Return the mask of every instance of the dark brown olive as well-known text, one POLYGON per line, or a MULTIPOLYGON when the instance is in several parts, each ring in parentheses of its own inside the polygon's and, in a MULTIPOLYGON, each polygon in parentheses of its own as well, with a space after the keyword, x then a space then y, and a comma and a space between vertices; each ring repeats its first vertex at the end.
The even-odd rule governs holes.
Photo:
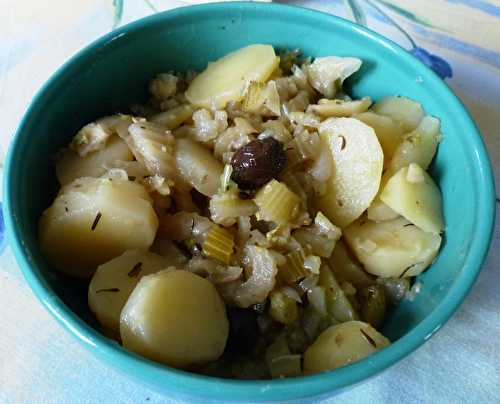
POLYGON ((279 175, 286 163, 286 155, 281 142, 271 137, 263 139, 254 140, 236 151, 232 158, 231 163, 233 170, 231 179, 236 182, 241 189, 257 189, 279 175))

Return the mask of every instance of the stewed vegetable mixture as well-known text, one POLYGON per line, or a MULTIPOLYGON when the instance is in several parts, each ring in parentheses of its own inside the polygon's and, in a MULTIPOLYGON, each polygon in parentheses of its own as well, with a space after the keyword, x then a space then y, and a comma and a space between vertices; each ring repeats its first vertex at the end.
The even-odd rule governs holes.
POLYGON ((359 70, 362 62, 356 58, 335 56, 299 59, 298 50, 277 55, 270 45, 252 45, 236 51, 208 65, 202 73, 161 73, 149 83, 151 98, 147 104, 131 106, 131 113, 103 117, 83 127, 57 157, 56 172, 61 188, 52 205, 42 214, 39 223, 39 240, 43 251, 54 269, 89 280, 88 304, 107 335, 119 340, 125 348, 167 365, 206 374, 239 378, 270 378, 296 376, 337 368, 361 359, 391 343, 380 332, 387 310, 405 297, 411 278, 426 270, 438 253, 444 228, 440 191, 426 171, 433 158, 440 138, 440 120, 426 115, 420 104, 402 96, 387 96, 373 103, 369 96, 354 100, 343 91, 343 81, 359 70))

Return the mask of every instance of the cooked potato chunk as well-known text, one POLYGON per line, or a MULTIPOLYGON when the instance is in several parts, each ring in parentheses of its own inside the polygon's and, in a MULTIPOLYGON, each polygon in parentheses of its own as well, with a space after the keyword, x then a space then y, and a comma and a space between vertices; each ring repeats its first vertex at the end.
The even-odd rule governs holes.
POLYGON ((150 359, 178 368, 186 368, 192 365, 204 363, 215 360, 222 354, 228 337, 229 327, 224 304, 214 286, 207 280, 190 272, 172 269, 168 269, 154 274, 143 277, 133 291, 121 313, 120 332, 124 347, 150 359))
POLYGON ((129 296, 134 288, 142 277, 159 271, 168 267, 170 264, 167 259, 159 255, 141 250, 133 249, 135 250, 128 250, 121 255, 99 266, 93 276, 89 286, 88 295, 88 301, 90 308, 95 315, 102 326, 113 331, 119 332, 120 318, 120 314, 129 296))
POLYGON ((435 257, 441 244, 441 237, 437 234, 426 233, 403 218, 378 223, 370 221, 365 218, 361 218, 344 230, 344 235, 347 243, 364 267, 367 272, 384 278, 391 277, 403 277, 416 276, 428 267, 435 257))
POLYGON ((390 341, 368 324, 360 321, 350 321, 338 325, 334 325, 323 331, 313 344, 306 351, 304 357, 304 372, 309 374, 321 372, 338 368, 360 360, 369 355, 389 345, 390 341))
POLYGON ((414 130, 418 125, 424 116, 424 112, 421 104, 406 97, 400 96, 389 96, 384 97, 373 106, 373 111, 378 114, 388 116, 401 125, 402 129, 406 132, 414 130))
POLYGON ((387 167, 392 158, 397 147, 403 139, 403 129, 388 116, 379 115, 370 111, 357 114, 355 117, 374 129, 383 150, 384 156, 384 167, 387 167))
POLYGON ((347 101, 336 99, 332 100, 326 99, 320 99, 317 105, 310 105, 307 110, 316 114, 323 118, 336 117, 347 117, 362 113, 370 107, 371 103, 370 97, 364 97, 359 100, 347 101))
MULTIPOLYGON (((393 210, 383 202, 381 200, 379 196, 377 196, 367 210, 367 215, 368 219, 375 221, 383 221, 392 220, 398 218, 399 214, 393 210)), ((384 185, 382 182, 381 187, 382 190, 384 185)))
POLYGON ((62 154, 56 165, 56 175, 61 185, 65 185, 80 177, 98 177, 106 173, 108 169, 114 167, 115 163, 120 163, 126 161, 132 161, 133 155, 124 141, 116 135, 109 139, 105 148, 87 154, 83 157, 79 156, 76 152, 71 149, 65 149, 62 154))
POLYGON ((184 180, 190 184, 199 192, 207 196, 213 196, 217 192, 220 182, 220 177, 223 171, 223 165, 214 157, 210 151, 195 141, 188 139, 177 139, 175 155, 178 168, 184 180))
POLYGON ((158 225, 158 220, 153 208, 151 200, 143 186, 131 181, 118 179, 82 177, 63 187, 54 202, 42 215, 39 222, 39 237, 42 249, 51 264, 60 271, 79 277, 87 277, 93 274, 97 266, 121 254, 126 250, 135 248, 148 249, 153 242, 158 225))
POLYGON ((419 165, 412 163, 408 167, 404 167, 389 179, 380 196, 381 200, 392 209, 423 230, 427 232, 438 234, 443 230, 444 226, 442 211, 442 201, 440 191, 432 179, 419 165))
POLYGON ((245 89, 249 82, 254 81, 265 82, 279 65, 279 58, 275 55, 273 47, 269 45, 256 44, 245 47, 228 54, 215 62, 209 63, 208 67, 193 80, 186 92, 186 97, 190 102, 196 106, 210 109, 215 108, 219 109, 224 108, 228 101, 239 101, 243 98, 245 89))
POLYGON ((373 129, 359 120, 351 118, 330 118, 322 123, 320 127, 321 140, 330 148, 333 158, 333 174, 327 182, 327 190, 324 196, 318 198, 317 207, 337 226, 344 227, 348 225, 360 216, 368 207, 377 193, 380 185, 383 163, 383 154, 381 146, 373 129))
POLYGON ((361 288, 372 284, 375 282, 374 278, 363 269, 362 266, 351 257, 343 241, 341 239, 335 246, 333 252, 328 261, 335 277, 340 283, 345 282, 349 282, 357 288, 361 288))
POLYGON ((426 116, 420 123, 416 129, 406 135, 403 142, 399 145, 395 151, 389 166, 389 176, 393 174, 401 168, 407 166, 412 163, 416 163, 426 170, 432 161, 434 157, 440 138, 440 122, 437 118, 426 116))
POLYGON ((394 219, 399 215, 380 200, 380 194, 390 177, 402 168, 412 163, 416 163, 425 170, 429 166, 435 154, 440 137, 440 124, 439 120, 433 117, 425 116, 416 129, 406 135, 394 152, 393 156, 381 180, 380 189, 378 194, 368 209, 368 218, 371 220, 381 221, 394 219))

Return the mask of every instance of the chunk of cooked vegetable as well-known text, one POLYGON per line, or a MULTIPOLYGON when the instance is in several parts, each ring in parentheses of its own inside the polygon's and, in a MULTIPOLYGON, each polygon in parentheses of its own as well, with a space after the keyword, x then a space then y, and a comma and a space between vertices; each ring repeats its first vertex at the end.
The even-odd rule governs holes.
POLYGON ((178 139, 176 142, 175 156, 178 168, 183 178, 187 182, 203 195, 212 196, 217 192, 219 185, 219 180, 223 170, 223 165, 213 156, 211 152, 200 144, 190 139, 178 139))
POLYGON ((243 189, 257 189, 279 175, 285 165, 287 159, 283 148, 283 144, 272 137, 252 141, 236 151, 231 160, 231 165, 233 169, 231 178, 243 189))
POLYGON ((269 313, 273 319, 283 324, 290 324, 296 321, 299 314, 298 309, 297 302, 291 298, 281 290, 271 292, 269 300, 270 304, 269 313))
POLYGON ((363 113, 369 108, 372 103, 370 97, 364 97, 359 100, 344 100, 336 99, 332 100, 326 99, 320 99, 317 105, 310 105, 307 110, 316 114, 323 118, 338 117, 350 117, 354 115, 363 113))
POLYGON ((352 258, 347 249, 343 240, 339 240, 336 244, 332 254, 328 261, 336 279, 340 282, 349 282, 357 288, 361 288, 373 284, 375 280, 372 276, 365 271, 359 263, 352 258))
POLYGON ((395 151, 403 139, 403 135, 404 131, 399 124, 397 124, 391 117, 377 114, 371 111, 367 111, 356 115, 355 118, 363 122, 374 129, 383 151, 384 157, 384 169, 388 166, 393 156, 395 151))
POLYGON ((324 288, 325 292, 325 300, 328 314, 333 321, 333 323, 338 322, 342 322, 359 319, 359 317, 355 310, 347 298, 344 292, 338 283, 332 271, 327 265, 323 265, 320 270, 320 276, 318 285, 324 288))
POLYGON ((379 192, 369 208, 368 209, 368 219, 379 221, 389 220, 397 218, 398 213, 390 208, 380 200, 380 194, 384 188, 389 178, 402 168, 414 162, 424 169, 428 168, 435 154, 440 137, 440 124, 439 120, 433 117, 425 116, 416 129, 404 136, 403 140, 395 150, 392 158, 382 178, 379 192))
POLYGON ((102 326, 114 331, 119 332, 120 319, 120 314, 126 302, 132 291, 142 277, 146 275, 152 274, 168 267, 171 263, 166 259, 159 255, 141 250, 126 250, 123 254, 99 266, 93 276, 90 283, 88 291, 88 299, 89 307, 96 316, 102 326))
POLYGON ((170 192, 170 186, 174 185, 180 189, 186 189, 186 185, 181 178, 177 169, 174 154, 175 140, 172 134, 160 125, 153 123, 140 120, 131 124, 126 131, 119 131, 120 135, 127 143, 134 156, 147 170, 152 177, 149 185, 158 192, 167 196, 170 192))
POLYGON ((381 115, 388 116, 400 125, 405 132, 413 131, 417 127, 424 116, 424 112, 420 103, 403 96, 386 96, 374 104, 373 109, 374 112, 381 115))
POLYGON ((441 242, 441 237, 437 234, 427 233, 403 218, 376 223, 362 217, 344 230, 344 235, 347 243, 367 272, 380 277, 406 277, 418 275, 428 267, 437 255, 441 242))
POLYGON ((149 88, 150 93, 156 98, 160 100, 164 100, 175 95, 177 91, 177 86, 179 81, 178 77, 173 74, 169 73, 161 73, 154 78, 150 83, 149 88))
POLYGON ((284 282, 292 285, 303 279, 311 274, 309 270, 305 268, 304 263, 306 257, 303 250, 296 250, 291 252, 286 255, 286 264, 279 267, 279 276, 284 282))
POLYGON ((432 179, 419 165, 412 163, 408 167, 404 167, 389 179, 380 196, 381 200, 392 209, 423 230, 427 232, 438 234, 444 229, 444 224, 442 212, 442 201, 440 191, 432 179))
POLYGON ((336 243, 341 238, 341 230, 330 222, 327 217, 320 212, 318 212, 315 218, 313 226, 301 227, 293 233, 293 237, 301 244, 304 249, 313 253, 321 257, 327 258, 331 255, 336 243))
POLYGON ((126 161, 132 161, 133 155, 124 141, 117 136, 112 136, 108 141, 105 148, 89 153, 82 157, 77 154, 73 149, 65 149, 62 153, 56 164, 56 175, 61 185, 66 185, 78 178, 83 177, 98 177, 106 173, 109 169, 126 161))
POLYGON ((338 91, 340 90, 345 79, 358 71, 361 66, 361 60, 356 58, 346 57, 329 56, 327 57, 320 57, 315 59, 312 64, 307 67, 307 74, 309 83, 319 92, 328 98, 333 98, 338 91))
MULTIPOLYGON (((367 208, 367 215, 368 219, 375 221, 383 221, 392 220, 398 218, 400 215, 388 206, 380 199, 378 194, 374 200, 373 200, 371 205, 367 208)), ((381 182, 380 191, 384 188, 385 184, 381 182)))
POLYGON ((149 119, 153 122, 160 124, 164 126, 169 130, 173 130, 177 128, 192 116, 193 112, 193 108, 188 104, 183 104, 178 106, 154 115, 149 119))
POLYGON ((344 323, 332 326, 325 330, 307 350, 304 355, 304 372, 309 374, 332 370, 352 363, 360 360, 379 350, 388 346, 390 341, 368 324, 358 321, 349 321, 344 323))
POLYGON ((203 252, 207 257, 212 258, 225 264, 229 264, 234 248, 234 236, 230 231, 218 225, 213 225, 210 229, 203 244, 203 252))
POLYGON ((248 279, 236 288, 234 295, 236 304, 241 307, 248 307, 253 304, 262 303, 266 299, 268 295, 274 288, 276 275, 278 271, 275 259, 270 251, 261 247, 248 245, 245 249, 245 257, 244 262, 248 262, 247 266, 251 271, 248 279))
POLYGON ((271 79, 268 83, 252 81, 248 86, 242 106, 244 111, 255 113, 260 113, 266 116, 274 116, 278 117, 281 116, 280 104, 280 100, 275 81, 271 79))
POLYGON ((383 164, 383 151, 373 129, 360 121, 352 118, 330 118, 322 123, 320 127, 320 135, 326 147, 330 148, 333 158, 333 174, 328 181, 325 195, 318 198, 317 206, 334 224, 343 228, 359 217, 368 207, 377 193, 379 188, 383 164))
POLYGON ((74 276, 85 277, 91 276, 98 266, 132 248, 148 249, 153 242, 158 225, 158 220, 153 208, 151 199, 142 185, 128 180, 82 177, 63 187, 52 205, 44 211, 39 222, 39 238, 42 250, 51 264, 58 270, 74 276))
POLYGON ((359 291, 358 298, 361 304, 360 313, 362 320, 370 324, 375 328, 379 328, 381 326, 385 316, 387 308, 386 296, 384 288, 380 285, 374 284, 364 288, 359 291))
POLYGON ((118 115, 107 116, 99 119, 95 122, 86 125, 77 133, 70 144, 70 148, 76 152, 80 157, 84 157, 88 154, 105 148, 110 137, 120 129, 126 128, 131 122, 131 117, 127 115, 117 114, 118 115))
POLYGON ((123 309, 120 318, 120 334, 124 347, 147 358, 178 368, 185 368, 215 360, 223 353, 229 331, 229 327, 224 304, 215 288, 208 280, 187 271, 167 269, 154 274, 143 277, 133 291, 123 309))
POLYGON ((440 138, 440 122, 437 118, 426 116, 421 121, 417 128, 413 131, 404 136, 404 140, 400 144, 395 150, 389 166, 389 176, 393 174, 400 169, 412 163, 416 163, 425 170, 428 168, 434 157, 440 138))
POLYGON ((245 47, 228 54, 214 62, 209 63, 208 67, 193 80, 185 93, 188 100, 195 106, 209 108, 224 108, 229 101, 240 101, 243 97, 246 86, 252 81, 256 81, 265 82, 276 68, 279 64, 279 59, 275 54, 273 47, 269 45, 256 44, 245 47))
POLYGON ((237 190, 230 190, 220 194, 214 195, 210 200, 209 207, 211 218, 214 222, 226 226, 230 226, 236 223, 237 219, 240 217, 247 217, 256 213, 258 208, 252 200, 241 199, 238 194, 237 190))
POLYGON ((300 200, 286 185, 275 180, 272 180, 259 190, 254 200, 259 209, 259 216, 261 220, 276 222, 276 224, 285 224, 293 218, 297 214, 300 200))

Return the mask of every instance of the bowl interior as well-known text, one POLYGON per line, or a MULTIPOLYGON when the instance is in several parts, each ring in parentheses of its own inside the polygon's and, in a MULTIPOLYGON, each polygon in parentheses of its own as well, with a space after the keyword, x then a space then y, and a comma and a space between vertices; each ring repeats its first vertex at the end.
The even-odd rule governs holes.
MULTIPOLYGON (((384 331, 392 341, 399 340, 385 358, 378 354, 373 356, 366 372, 353 372, 357 365, 345 368, 334 377, 322 375, 310 384, 301 386, 302 390, 284 389, 277 397, 275 391, 252 390, 251 383, 232 398, 289 398, 317 394, 358 381, 392 363, 420 344, 442 324, 456 307, 474 279, 487 250, 491 227, 493 193, 487 156, 474 126, 460 104, 434 74, 395 45, 365 30, 339 19, 312 11, 275 5, 231 4, 189 8, 157 15, 113 32, 81 52, 53 77, 34 100, 19 129, 8 160, 5 184, 7 225, 16 254, 34 289, 50 308, 58 313, 68 327, 78 327, 78 333, 97 344, 107 344, 74 318, 70 318, 58 298, 91 327, 96 326, 86 304, 86 285, 62 276, 50 270, 37 245, 37 220, 43 210, 48 206, 57 190, 52 162, 53 154, 68 142, 80 127, 100 116, 126 110, 132 104, 145 99, 148 80, 158 73, 170 70, 202 69, 206 63, 240 47, 253 43, 269 43, 278 48, 299 48, 307 56, 346 55, 360 57, 364 63, 362 69, 348 84, 354 96, 370 96, 375 100, 385 95, 404 95, 421 102, 427 113, 441 118, 443 139, 431 170, 443 194, 446 231, 440 255, 430 269, 420 277, 421 291, 412 302, 406 300, 389 316, 384 331)), ((193 393, 220 398, 224 391, 213 387, 201 393, 195 386, 193 393)), ((124 361, 137 360, 131 355, 114 352, 124 361)), ((236 382, 227 382, 226 388, 239 388, 236 382)), ((164 389, 183 390, 171 386, 164 389)), ((279 386, 280 381, 267 384, 279 386)))

